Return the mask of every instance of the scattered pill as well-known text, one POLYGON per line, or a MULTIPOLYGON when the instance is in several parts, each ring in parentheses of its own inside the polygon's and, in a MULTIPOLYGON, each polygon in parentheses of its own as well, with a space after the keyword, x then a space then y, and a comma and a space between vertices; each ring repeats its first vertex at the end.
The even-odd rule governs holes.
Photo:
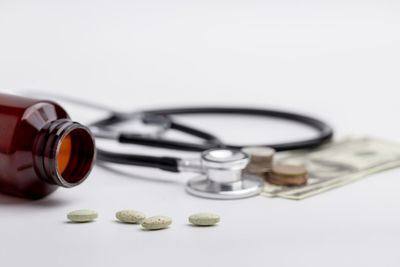
POLYGON ((172 220, 170 217, 164 216, 155 216, 145 219, 141 224, 143 228, 150 230, 155 230, 167 228, 172 222, 172 220))
POLYGON ((189 217, 189 222, 195 225, 202 226, 211 226, 217 224, 220 220, 220 216, 216 214, 210 213, 196 213, 198 214, 194 214, 189 217))
POLYGON ((141 223, 146 217, 144 213, 139 211, 131 210, 121 210, 116 213, 116 218, 120 221, 126 223, 132 223, 136 224, 137 223, 141 223))
POLYGON ((83 209, 81 210, 76 210, 68 213, 67 216, 68 219, 74 222, 88 222, 92 221, 98 217, 98 213, 97 212, 92 210, 87 210, 83 209))

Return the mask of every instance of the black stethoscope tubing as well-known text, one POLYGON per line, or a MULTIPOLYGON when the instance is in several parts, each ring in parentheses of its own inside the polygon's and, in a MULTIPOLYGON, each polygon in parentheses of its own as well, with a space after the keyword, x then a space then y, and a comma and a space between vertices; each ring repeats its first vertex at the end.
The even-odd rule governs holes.
MULTIPOLYGON (((140 112, 141 120, 145 123, 165 125, 165 127, 198 137, 206 141, 202 144, 192 143, 146 136, 135 133, 125 132, 120 132, 116 133, 116 138, 119 143, 132 144, 185 151, 190 151, 199 152, 214 148, 240 149, 245 146, 225 144, 213 135, 198 129, 175 122, 170 116, 176 115, 203 114, 227 114, 246 115, 266 117, 288 120, 306 125, 316 130, 318 134, 315 138, 285 143, 268 144, 256 145, 261 146, 271 147, 278 151, 282 151, 311 148, 321 145, 329 141, 333 136, 333 130, 329 125, 318 119, 300 114, 282 111, 265 109, 243 108, 217 107, 198 107, 194 108, 181 108, 150 110, 140 112)), ((122 164, 159 168, 165 170, 175 172, 179 172, 178 163, 180 159, 173 157, 159 157, 119 153, 97 149, 97 160, 122 164)), ((113 113, 108 117, 93 123, 90 126, 110 131, 109 127, 116 124, 133 119, 135 116, 128 116, 125 114, 113 113)))

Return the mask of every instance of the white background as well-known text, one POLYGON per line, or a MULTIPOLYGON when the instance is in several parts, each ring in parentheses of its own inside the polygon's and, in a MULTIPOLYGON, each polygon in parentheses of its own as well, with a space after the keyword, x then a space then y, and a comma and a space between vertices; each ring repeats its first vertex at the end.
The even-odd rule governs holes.
MULTIPOLYGON (((12 1, 0 0, 0 90, 11 92, 28 88, 72 96, 109 105, 116 109, 128 110, 163 106, 205 104, 244 105, 281 108, 316 115, 332 124, 340 136, 348 134, 372 135, 400 142, 400 129, 397 118, 400 111, 398 93, 400 86, 400 5, 398 1, 291 1, 287 0, 265 1, 155 1, 12 1)), ((192 175, 179 175, 131 167, 120 169, 120 174, 96 166, 88 180, 74 189, 61 189, 41 201, 29 201, 0 195, 0 266, 295 266, 399 266, 400 226, 400 170, 388 171, 306 200, 296 201, 258 197, 234 201, 220 201, 200 199, 187 195, 183 189, 184 182, 192 175), (173 224, 168 230, 148 232, 137 226, 120 224, 114 220, 114 212, 123 208, 139 209, 150 215, 167 215, 173 217, 173 224), (222 215, 220 226, 209 228, 190 227, 187 222, 188 215, 200 211, 210 211, 222 215), (79 225, 67 223, 65 216, 68 211, 81 208, 96 209, 101 214, 97 222, 79 225)), ((241 124, 217 128, 225 137, 254 143, 258 132, 260 140, 270 141, 307 135, 305 131, 289 131, 287 127, 245 127, 241 124)), ((129 145, 128 151, 170 155, 167 150, 151 150, 129 145)), ((88 114, 69 107, 74 119, 84 121, 88 114)))

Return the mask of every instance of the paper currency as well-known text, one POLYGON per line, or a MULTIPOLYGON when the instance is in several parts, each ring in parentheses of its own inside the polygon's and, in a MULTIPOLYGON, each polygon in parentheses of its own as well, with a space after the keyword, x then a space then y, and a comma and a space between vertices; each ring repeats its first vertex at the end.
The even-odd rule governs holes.
POLYGON ((262 195, 270 197, 279 197, 299 200, 308 197, 321 193, 357 180, 374 173, 400 166, 400 144, 369 137, 361 138, 346 138, 342 140, 325 145, 318 149, 310 151, 306 150, 294 152, 277 160, 277 164, 285 164, 304 165, 308 171, 308 182, 306 185, 297 187, 289 187, 266 184, 262 195))

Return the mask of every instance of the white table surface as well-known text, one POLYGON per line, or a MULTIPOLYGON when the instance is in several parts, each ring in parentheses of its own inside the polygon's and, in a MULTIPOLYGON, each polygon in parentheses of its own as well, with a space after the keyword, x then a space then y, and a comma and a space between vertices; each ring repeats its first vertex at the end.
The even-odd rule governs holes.
MULTIPOLYGON (((222 1, 218 0, 208 1, 86 1, 14 1, 1 0, 0 5, 0 91, 16 92, 28 88, 72 96, 105 104, 120 110, 179 105, 222 104, 282 108, 319 116, 332 124, 340 136, 351 134, 376 136, 400 142, 399 112, 400 66, 400 6, 398 1, 222 1)), ((400 170, 396 169, 371 176, 353 184, 301 201, 258 197, 233 201, 206 200, 190 196, 183 189, 184 182, 192 175, 177 175, 154 170, 131 167, 120 168, 118 173, 96 166, 87 181, 74 189, 61 189, 41 201, 31 201, 0 195, 0 266, 302 266, 400 266, 400 170), (173 225, 167 230, 150 232, 141 230, 140 226, 126 225, 115 222, 114 212, 123 208, 139 209, 149 215, 167 215, 173 218, 173 225), (197 211, 211 211, 221 215, 222 221, 216 228, 198 228, 188 225, 187 216, 197 211), (101 214, 96 222, 78 225, 66 223, 66 212, 82 208, 96 209, 101 214)), ((252 143, 256 140, 277 141, 281 136, 286 140, 309 134, 303 129, 292 131, 271 121, 271 126, 243 126, 243 123, 217 128, 224 138, 252 143)), ((124 150, 169 156, 170 151, 145 149, 131 145, 124 150)), ((75 120, 86 121, 90 115, 68 107, 75 120)))

